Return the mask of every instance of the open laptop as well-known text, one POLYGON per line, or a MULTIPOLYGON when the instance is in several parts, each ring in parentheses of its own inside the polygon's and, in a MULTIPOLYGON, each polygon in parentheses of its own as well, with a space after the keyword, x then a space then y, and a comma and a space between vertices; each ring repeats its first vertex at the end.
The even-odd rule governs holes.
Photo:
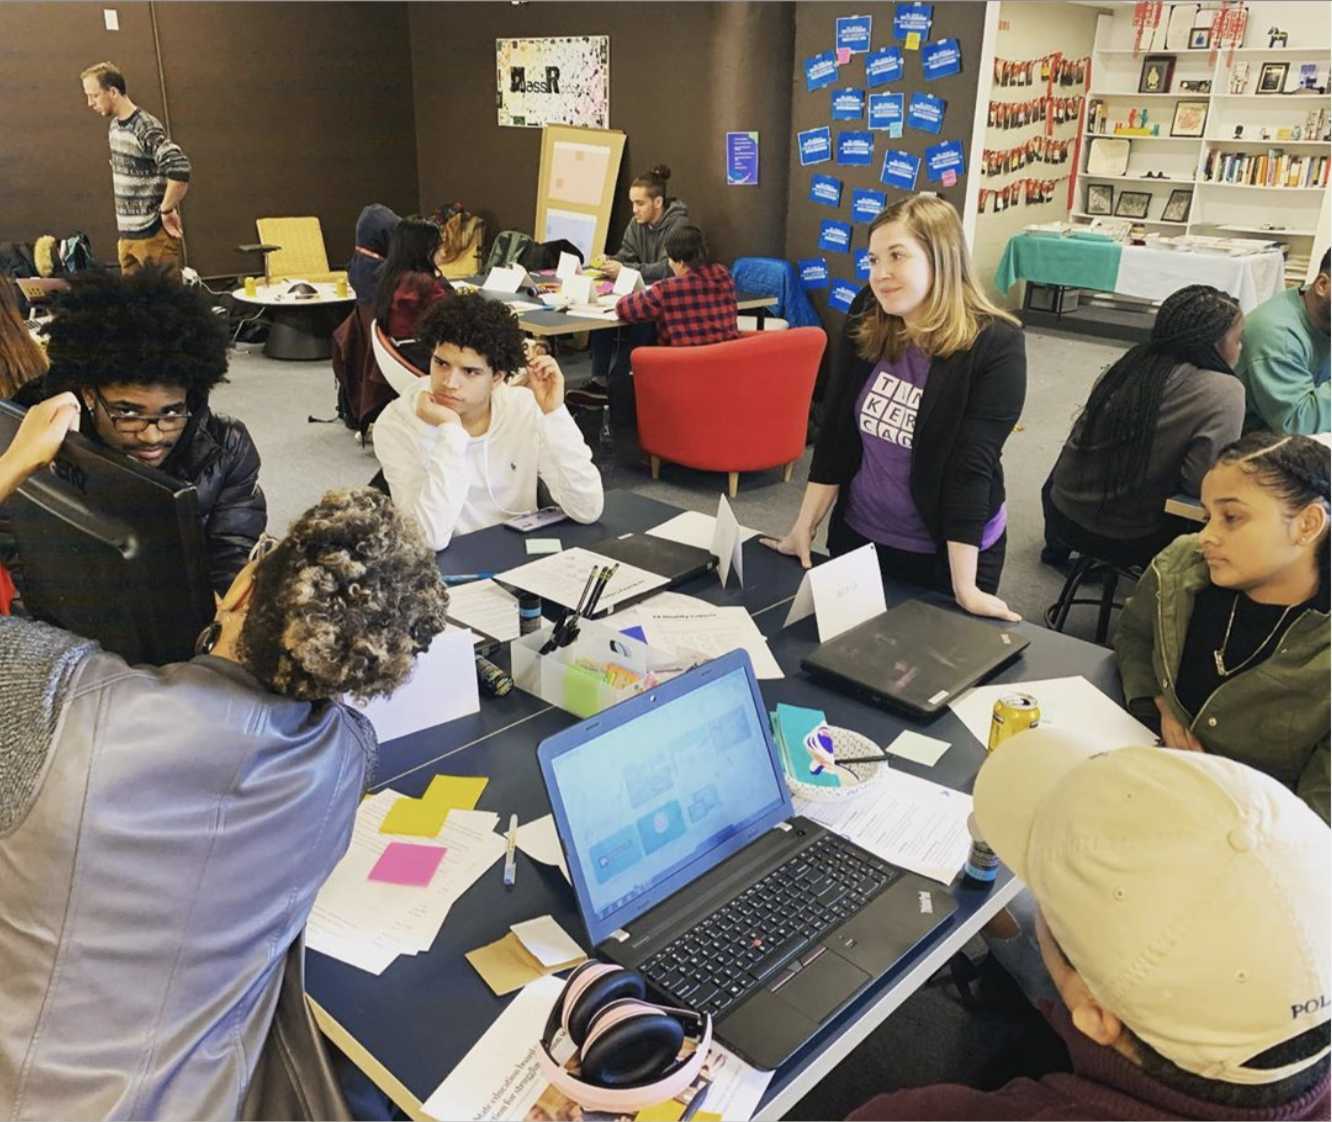
POLYGON ((866 694, 879 703, 920 716, 934 716, 960 694, 999 669, 1026 648, 1030 641, 1008 626, 1002 626, 910 599, 823 643, 801 659, 801 666, 811 673, 866 694))
POLYGON ((819 1029, 949 918, 957 903, 947 888, 889 864, 794 812, 749 656, 738 649, 540 742, 538 758, 589 940, 599 957, 640 971, 665 1003, 713 1014, 716 1037, 756 1066, 775 1069, 817 1033, 819 1029))

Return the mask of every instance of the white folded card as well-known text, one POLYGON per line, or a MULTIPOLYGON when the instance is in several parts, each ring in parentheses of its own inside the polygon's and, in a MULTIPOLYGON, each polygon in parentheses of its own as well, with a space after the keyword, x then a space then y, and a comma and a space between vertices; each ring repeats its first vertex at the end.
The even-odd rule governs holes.
POLYGON ((556 271, 557 278, 563 281, 580 274, 581 270, 581 262, 576 255, 561 251, 556 271))
POLYGON ((863 547, 814 567, 806 573, 784 624, 789 626, 813 613, 816 617, 820 642, 825 642, 887 610, 881 574, 874 545, 868 543, 863 547))
POLYGON ((535 287, 533 280, 524 268, 520 266, 492 268, 481 287, 487 290, 506 293, 515 293, 523 286, 535 287))
POLYGON ((573 303, 584 304, 592 303, 594 298, 594 281, 592 277, 579 274, 562 276, 561 293, 573 303))
POLYGON ((616 278, 612 292, 617 297, 626 295, 643 290, 645 285, 640 271, 626 266, 622 266, 616 278))
POLYGON ((387 698, 377 698, 361 705, 347 696, 342 700, 360 711, 372 722, 380 744, 480 711, 472 631, 466 628, 447 630, 437 635, 427 650, 416 657, 410 678, 387 698))
POLYGON ((718 574, 722 587, 726 585, 731 569, 735 571, 740 587, 744 588, 741 528, 724 493, 720 498, 710 550, 719 560, 718 574))

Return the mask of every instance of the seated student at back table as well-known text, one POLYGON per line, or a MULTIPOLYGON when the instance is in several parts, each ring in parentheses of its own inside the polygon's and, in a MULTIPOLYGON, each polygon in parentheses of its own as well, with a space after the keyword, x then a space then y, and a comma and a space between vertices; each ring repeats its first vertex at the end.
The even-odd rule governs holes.
POLYGON ((1067 1047, 1069 1071, 1018 1079, 990 1092, 947 1083, 878 1096, 850 1116, 854 1119, 1327 1119, 1329 1106, 1329 926, 1328 829, 1298 798, 1258 771, 1230 760, 1143 746, 1107 751, 1067 730, 1047 728, 1023 733, 983 763, 974 786, 974 820, 991 848, 1030 888, 1041 911, 1036 923, 1042 961, 1059 998, 1037 1004, 1067 1047))
POLYGON ((84 273, 72 277, 70 289, 56 296, 54 316, 46 330, 51 368, 45 377, 24 387, 14 400, 24 407, 62 391, 74 391, 84 410, 81 432, 105 446, 195 487, 213 588, 225 593, 267 525, 267 505, 258 481, 260 457, 243 422, 210 411, 209 393, 226 375, 228 336, 225 319, 217 317, 204 290, 183 286, 153 265, 130 276, 84 273))
POLYGON ((1201 499, 1209 520, 1200 533, 1180 538, 1156 556, 1127 602, 1114 637, 1126 703, 1142 720, 1158 721, 1165 746, 1228 756, 1264 771, 1300 795, 1325 821, 1329 820, 1329 650, 1329 449, 1307 436, 1252 433, 1224 449, 1217 464, 1204 478, 1201 499))
POLYGON ((1023 409, 1026 383, 1025 343, 1015 317, 991 304, 974 282, 959 215, 950 204, 932 196, 914 195, 891 205, 870 224, 871 283, 856 297, 832 361, 825 422, 815 446, 807 490, 794 526, 784 538, 763 543, 810 565, 810 549, 819 524, 832 511, 827 547, 834 557, 874 541, 883 576, 951 593, 962 608, 975 614, 1013 620, 1020 618, 996 595, 1006 546, 1007 515, 1000 454, 1023 409))
POLYGON ((1249 313, 1244 332, 1244 349, 1235 371, 1246 390, 1247 406, 1245 432, 1258 429, 1304 434, 1327 433, 1332 426, 1329 332, 1332 327, 1332 281, 1330 255, 1325 252, 1316 279, 1304 289, 1287 288, 1249 313))
MULTIPOLYGON (((666 240, 672 232, 688 222, 688 211, 684 201, 666 194, 671 171, 667 166, 659 165, 634 179, 628 192, 634 214, 623 235, 620 250, 600 263, 600 268, 613 280, 623 265, 639 270, 646 285, 671 276, 666 249, 666 240)), ((628 375, 630 353, 635 346, 652 345, 656 338, 652 327, 644 326, 590 332, 592 380, 578 389, 578 397, 591 400, 605 400, 609 376, 619 378, 628 375)))
POLYGON ((374 300, 375 321, 394 341, 401 355, 423 373, 428 372, 429 350, 418 338, 418 323, 423 313, 430 307, 455 293, 452 284, 438 276, 436 257, 441 253, 442 237, 439 227, 428 219, 410 217, 401 220, 391 235, 388 255, 380 270, 374 300))
POLYGON ((347 266, 348 278, 358 303, 372 305, 376 296, 378 280, 388 253, 393 232, 402 220, 393 210, 381 204, 370 204, 363 209, 357 221, 353 256, 347 266))
POLYGON ((665 241, 668 263, 673 276, 656 282, 642 291, 624 296, 615 304, 616 315, 626 322, 655 322, 658 344, 668 346, 704 345, 739 338, 735 291, 730 272, 724 265, 711 260, 704 234, 698 227, 687 225, 674 230, 665 241))
POLYGON ((1041 556, 1048 564, 1067 561, 1070 548, 1116 564, 1142 567, 1175 537, 1190 528, 1164 512, 1165 501, 1180 491, 1195 497, 1220 448, 1239 437, 1244 413, 1244 392, 1233 376, 1244 318, 1234 298, 1208 285, 1191 285, 1172 294, 1160 306, 1149 341, 1132 347, 1098 379, 1042 491, 1048 545, 1041 556))
POLYGON ((519 322, 504 304, 475 295, 456 296, 429 309, 419 325, 420 340, 431 350, 430 375, 414 392, 389 404, 376 424, 374 446, 394 502, 418 521, 432 550, 445 549, 454 535, 488 527, 536 508, 538 479, 546 483, 554 502, 578 523, 594 523, 602 513, 605 493, 591 451, 564 403, 564 377, 555 359, 547 354, 526 361, 519 322), (526 385, 505 385, 505 375, 526 371, 526 385))

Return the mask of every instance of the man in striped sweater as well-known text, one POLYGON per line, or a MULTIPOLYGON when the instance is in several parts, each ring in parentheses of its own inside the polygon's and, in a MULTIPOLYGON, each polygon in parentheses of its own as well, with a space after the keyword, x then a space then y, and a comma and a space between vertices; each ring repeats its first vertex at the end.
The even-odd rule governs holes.
POLYGON ((167 137, 163 123, 128 99, 124 74, 113 62, 101 62, 82 71, 81 78, 88 105, 101 116, 110 118, 109 137, 118 232, 118 255, 122 272, 133 273, 151 261, 179 274, 183 232, 178 208, 189 187, 191 164, 181 149, 167 137))

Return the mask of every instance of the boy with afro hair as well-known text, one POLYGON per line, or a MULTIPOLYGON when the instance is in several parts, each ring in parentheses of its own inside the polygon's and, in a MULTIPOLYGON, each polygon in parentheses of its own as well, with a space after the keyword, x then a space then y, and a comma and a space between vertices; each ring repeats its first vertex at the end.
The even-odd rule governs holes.
POLYGON ((442 551, 455 535, 484 528, 536 508, 538 479, 546 483, 554 502, 576 521, 589 524, 601 517, 604 501, 602 482, 586 442, 564 403, 564 377, 554 357, 540 354, 527 361, 519 323, 504 304, 467 294, 433 305, 420 320, 417 337, 431 352, 429 377, 385 408, 375 427, 374 446, 394 503, 417 519, 431 548, 442 551), (506 375, 526 373, 526 385, 506 384, 506 375))

